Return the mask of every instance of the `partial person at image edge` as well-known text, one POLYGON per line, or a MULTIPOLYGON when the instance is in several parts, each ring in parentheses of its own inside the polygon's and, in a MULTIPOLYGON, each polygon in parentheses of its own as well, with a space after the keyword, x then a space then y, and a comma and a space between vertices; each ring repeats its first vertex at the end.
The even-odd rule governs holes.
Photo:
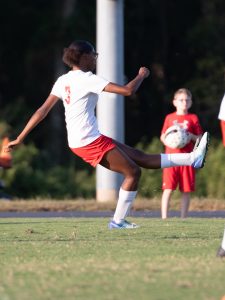
POLYGON ((224 93, 223 99, 222 99, 219 111, 218 119, 220 120, 221 131, 222 135, 222 141, 225 148, 225 95, 224 93))

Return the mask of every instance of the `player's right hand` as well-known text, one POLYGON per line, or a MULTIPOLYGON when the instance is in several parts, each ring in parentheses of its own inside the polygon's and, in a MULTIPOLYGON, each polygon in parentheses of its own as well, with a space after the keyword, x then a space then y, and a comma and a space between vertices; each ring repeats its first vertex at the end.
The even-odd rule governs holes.
POLYGON ((17 137, 17 139, 10 142, 4 147, 4 152, 11 152, 13 149, 15 147, 21 143, 21 139, 20 141, 17 137))

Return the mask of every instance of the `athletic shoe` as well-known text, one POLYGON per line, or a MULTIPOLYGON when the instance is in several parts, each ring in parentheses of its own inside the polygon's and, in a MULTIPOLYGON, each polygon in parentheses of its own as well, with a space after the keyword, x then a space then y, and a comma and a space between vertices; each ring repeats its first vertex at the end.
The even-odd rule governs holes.
POLYGON ((124 220, 120 223, 116 223, 116 222, 112 220, 112 221, 109 222, 108 227, 110 229, 132 229, 140 227, 137 224, 128 222, 129 221, 124 220))
POLYGON ((192 164, 193 167, 196 168, 202 168, 204 166, 206 154, 208 149, 209 141, 209 133, 207 132, 205 132, 200 141, 198 145, 194 151, 192 152, 194 156, 194 162, 192 164))
POLYGON ((201 139, 201 138, 198 137, 196 140, 193 150, 194 152, 196 150, 198 146, 201 139))
POLYGON ((225 257, 225 250, 221 247, 220 247, 217 252, 217 255, 215 256, 220 257, 225 257))

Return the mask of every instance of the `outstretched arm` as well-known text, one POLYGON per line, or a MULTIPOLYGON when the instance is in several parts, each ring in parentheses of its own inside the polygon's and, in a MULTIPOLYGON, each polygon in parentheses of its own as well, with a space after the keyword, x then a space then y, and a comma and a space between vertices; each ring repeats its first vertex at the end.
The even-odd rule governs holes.
POLYGON ((139 70, 138 74, 134 79, 124 86, 113 83, 110 82, 104 89, 105 92, 114 93, 119 94, 125 96, 129 96, 133 94, 137 91, 144 79, 148 77, 150 72, 149 71, 146 67, 141 67, 139 70))
POLYGON ((48 113, 56 103, 58 101, 58 97, 54 96, 55 95, 50 94, 44 103, 32 116, 20 134, 15 140, 10 142, 5 148, 4 150, 7 152, 11 151, 14 147, 22 143, 25 138, 33 128, 34 128, 46 117, 48 113))

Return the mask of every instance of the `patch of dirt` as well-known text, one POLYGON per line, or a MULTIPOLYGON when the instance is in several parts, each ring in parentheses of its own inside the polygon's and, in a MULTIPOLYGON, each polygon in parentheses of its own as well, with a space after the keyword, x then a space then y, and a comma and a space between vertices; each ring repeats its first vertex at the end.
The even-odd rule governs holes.
MULTIPOLYGON (((0 200, 0 211, 22 212, 31 211, 97 211, 113 211, 116 206, 116 202, 98 202, 94 199, 87 200, 85 199, 56 200, 42 199, 29 199, 31 200, 17 199, 19 200, 8 201, 0 200)), ((214 199, 196 198, 191 199, 190 207, 189 211, 210 211, 225 210, 225 201, 222 199, 214 199)), ((160 210, 160 206, 161 198, 146 199, 142 199, 138 198, 134 202, 133 209, 137 211, 148 210, 160 210)), ((170 210, 180 210, 180 199, 172 199, 170 207, 170 210)))

